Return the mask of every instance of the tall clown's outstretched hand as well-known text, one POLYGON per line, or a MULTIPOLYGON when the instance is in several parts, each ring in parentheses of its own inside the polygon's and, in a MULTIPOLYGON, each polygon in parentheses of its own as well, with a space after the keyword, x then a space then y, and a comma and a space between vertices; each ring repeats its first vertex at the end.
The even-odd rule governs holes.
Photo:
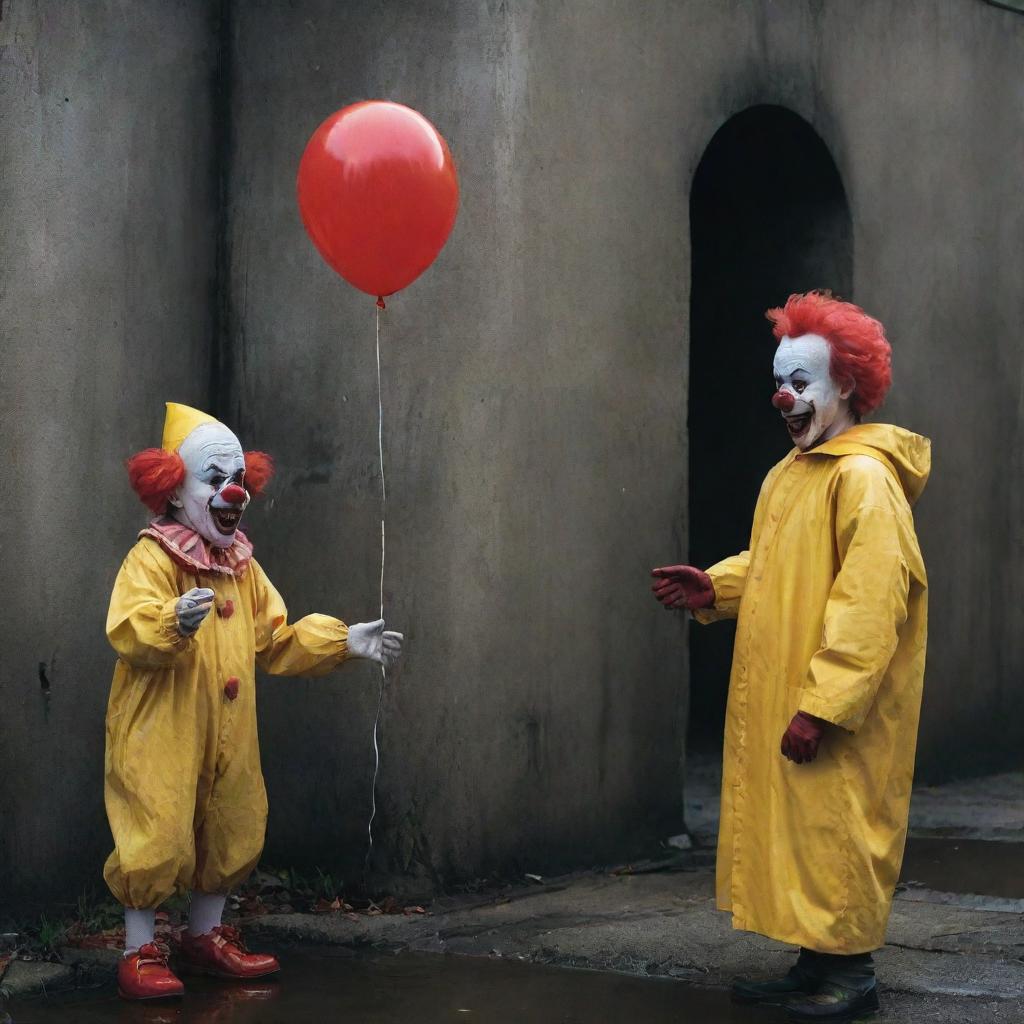
POLYGON ((178 632, 183 636, 192 636, 209 613, 213 605, 214 591, 207 588, 193 588, 181 596, 176 603, 175 608, 178 632))
POLYGON ((652 575, 655 579, 652 589, 657 600, 667 609, 686 609, 692 611, 712 607, 715 602, 715 591, 711 578, 704 571, 692 566, 677 565, 653 569, 652 575))
POLYGON ((352 624, 349 628, 348 639, 348 650, 352 656, 372 660, 389 669, 396 663, 400 656, 404 637, 400 632, 384 630, 384 619, 379 619, 373 622, 352 624))

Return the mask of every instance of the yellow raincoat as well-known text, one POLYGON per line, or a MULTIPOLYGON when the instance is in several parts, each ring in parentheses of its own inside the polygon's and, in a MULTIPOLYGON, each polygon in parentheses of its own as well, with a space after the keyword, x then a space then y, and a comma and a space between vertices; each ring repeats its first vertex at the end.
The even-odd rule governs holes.
POLYGON ((907 827, 926 648, 926 576, 910 510, 923 489, 930 469, 930 441, 898 427, 861 423, 807 453, 795 449, 768 473, 757 502, 749 550, 709 568, 717 604, 695 616, 703 622, 738 616, 725 731, 722 809, 717 862, 717 906, 733 913, 733 926, 824 953, 856 954, 881 947, 901 864, 907 827), (816 761, 797 765, 780 755, 781 737, 798 709, 839 726, 825 732, 816 761))
MULTIPOLYGON (((133 908, 154 908, 175 891, 189 888, 205 892, 225 892, 245 878, 259 858, 264 843, 267 803, 259 756, 255 696, 255 666, 275 675, 315 676, 328 672, 346 659, 348 627, 338 619, 312 614, 289 626, 285 604, 256 561, 242 535, 226 556, 213 552, 220 564, 200 565, 154 529, 148 529, 127 556, 118 574, 109 609, 106 632, 118 656, 106 719, 105 802, 115 845, 103 873, 118 902, 133 908), (215 590, 214 609, 191 638, 181 637, 176 628, 175 603, 182 594, 197 585, 215 590)), ((180 545, 209 564, 211 552, 188 541, 180 545)), ((178 539, 192 531, 167 527, 178 539)))

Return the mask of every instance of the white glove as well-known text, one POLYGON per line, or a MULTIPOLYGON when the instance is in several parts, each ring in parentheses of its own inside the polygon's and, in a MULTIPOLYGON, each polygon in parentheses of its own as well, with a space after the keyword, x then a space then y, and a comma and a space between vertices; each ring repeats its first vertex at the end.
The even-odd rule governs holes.
POLYGON ((180 634, 187 637, 192 636, 213 607, 214 591, 207 588, 193 588, 182 595, 176 603, 175 608, 177 619, 177 627, 180 634))
POLYGON ((348 639, 348 651, 355 657, 370 659, 390 669, 400 656, 403 638, 403 633, 384 630, 384 619, 379 619, 373 622, 352 624, 349 628, 348 639))

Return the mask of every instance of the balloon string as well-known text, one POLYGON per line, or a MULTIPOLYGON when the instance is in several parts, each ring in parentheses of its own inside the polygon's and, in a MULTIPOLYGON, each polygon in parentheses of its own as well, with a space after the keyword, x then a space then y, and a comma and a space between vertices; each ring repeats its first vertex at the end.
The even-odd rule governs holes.
MULTIPOLYGON (((384 619, 385 529, 386 505, 387 501, 383 446, 383 412, 380 349, 380 311, 383 307, 382 299, 377 302, 376 317, 376 360, 378 403, 378 444, 381 488, 381 517, 380 521, 381 551, 380 586, 379 592, 380 610, 379 618, 384 619)), ((368 873, 373 847, 373 825, 376 814, 376 788, 380 764, 380 753, 378 735, 387 671, 382 662, 378 698, 373 728, 373 745, 375 757, 375 763, 371 787, 371 814, 368 824, 368 844, 364 867, 364 876, 368 873)))

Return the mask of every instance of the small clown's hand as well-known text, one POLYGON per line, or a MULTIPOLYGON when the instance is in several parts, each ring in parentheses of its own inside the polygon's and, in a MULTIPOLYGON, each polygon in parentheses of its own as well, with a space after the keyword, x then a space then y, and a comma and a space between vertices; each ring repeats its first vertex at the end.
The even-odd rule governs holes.
POLYGON ((352 624, 349 628, 348 639, 348 650, 352 656, 374 661, 390 669, 400 656, 404 637, 402 633, 384 630, 384 619, 379 619, 373 622, 352 624))
POLYGON ((177 618, 177 627, 180 634, 187 637, 192 636, 209 613, 213 605, 214 594, 213 590, 206 588, 193 588, 180 597, 175 606, 175 611, 177 618))

